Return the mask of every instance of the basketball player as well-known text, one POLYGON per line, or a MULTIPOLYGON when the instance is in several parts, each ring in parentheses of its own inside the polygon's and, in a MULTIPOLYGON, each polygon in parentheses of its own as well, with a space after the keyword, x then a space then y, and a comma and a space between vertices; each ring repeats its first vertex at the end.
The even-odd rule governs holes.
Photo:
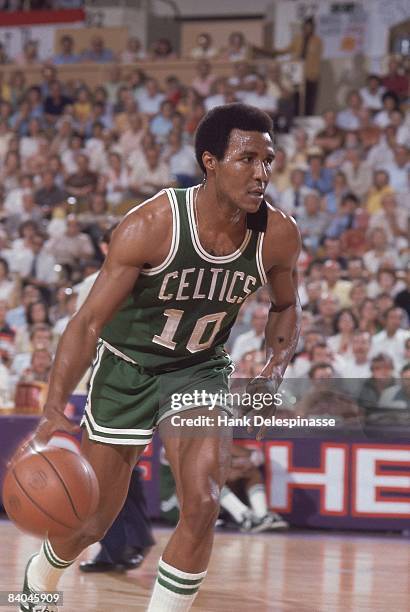
MULTIPOLYGON (((49 394, 34 444, 44 444, 56 430, 76 430, 62 413, 70 393, 96 354, 83 424, 82 453, 93 466, 101 487, 98 513, 70 537, 46 539, 38 555, 31 558, 26 569, 25 591, 54 591, 63 572, 87 546, 101 539, 122 508, 135 462, 158 425, 176 483, 180 507, 180 520, 164 551, 148 612, 182 612, 190 609, 207 571, 213 541, 214 523, 218 515, 220 493, 230 469, 232 430, 216 426, 197 432, 187 427, 170 427, 174 397, 205 390, 208 394, 228 390, 228 378, 233 366, 223 348, 243 300, 266 282, 270 288, 272 304, 266 328, 266 363, 253 385, 276 390, 296 347, 299 331, 300 308, 297 293, 296 264, 300 248, 300 236, 292 218, 265 204, 264 196, 274 161, 271 118, 260 110, 239 103, 215 108, 206 115, 198 126, 195 143, 197 160, 206 178, 201 185, 185 190, 166 189, 128 213, 113 234, 109 252, 100 273, 85 303, 71 320, 60 341, 52 371, 49 394)), ((192 417, 227 414, 223 402, 210 411, 209 402, 193 401, 178 414, 192 417)), ((264 416, 273 414, 271 406, 258 412, 264 416)), ((22 612, 30 612, 30 606, 21 606, 22 612)))

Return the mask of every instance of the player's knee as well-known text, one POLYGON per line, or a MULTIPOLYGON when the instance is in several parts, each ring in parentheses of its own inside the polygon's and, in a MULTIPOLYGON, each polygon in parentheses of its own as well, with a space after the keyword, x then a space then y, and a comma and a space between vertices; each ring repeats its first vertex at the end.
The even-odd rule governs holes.
POLYGON ((77 535, 81 541, 81 543, 84 548, 102 540, 109 528, 107 522, 97 518, 98 519, 92 518, 94 519, 85 523, 81 532, 77 535))
POLYGON ((206 531, 213 529, 214 525, 219 513, 219 499, 217 493, 206 491, 199 491, 190 497, 186 504, 182 506, 180 518, 183 522, 186 528, 190 531, 192 535, 201 538, 206 531))

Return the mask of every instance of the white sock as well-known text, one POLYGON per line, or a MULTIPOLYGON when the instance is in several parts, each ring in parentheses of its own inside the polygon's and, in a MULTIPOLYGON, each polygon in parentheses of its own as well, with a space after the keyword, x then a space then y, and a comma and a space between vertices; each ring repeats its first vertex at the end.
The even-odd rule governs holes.
POLYGON ((247 491, 250 504, 254 513, 257 518, 261 518, 267 515, 268 509, 266 499, 266 495, 265 488, 263 484, 256 484, 251 487, 247 491))
POLYGON ((206 571, 194 574, 181 571, 164 562, 161 557, 159 561, 158 571, 158 575, 147 612, 185 612, 190 610, 203 579, 206 575, 206 571))
POLYGON ((28 570, 28 580, 29 588, 34 591, 52 591, 56 590, 58 582, 63 573, 74 561, 65 561, 58 557, 53 550, 48 538, 43 543, 39 553, 30 563, 28 570))
POLYGON ((220 499, 220 503, 223 508, 231 514, 235 521, 239 523, 242 521, 243 517, 250 509, 225 485, 221 490, 220 499))

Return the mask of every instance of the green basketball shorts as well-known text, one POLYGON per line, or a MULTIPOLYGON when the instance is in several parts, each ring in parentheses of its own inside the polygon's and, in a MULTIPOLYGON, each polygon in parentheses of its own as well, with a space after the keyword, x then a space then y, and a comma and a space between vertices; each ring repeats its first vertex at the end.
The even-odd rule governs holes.
POLYGON ((217 406, 231 414, 231 409, 223 403, 223 395, 229 392, 229 377, 234 368, 228 355, 217 356, 201 363, 171 372, 153 373, 134 363, 129 362, 116 355, 103 344, 98 343, 97 354, 93 366, 89 392, 81 425, 86 428, 89 438, 102 443, 128 445, 146 445, 151 441, 156 427, 163 420, 181 411, 190 409, 217 406))

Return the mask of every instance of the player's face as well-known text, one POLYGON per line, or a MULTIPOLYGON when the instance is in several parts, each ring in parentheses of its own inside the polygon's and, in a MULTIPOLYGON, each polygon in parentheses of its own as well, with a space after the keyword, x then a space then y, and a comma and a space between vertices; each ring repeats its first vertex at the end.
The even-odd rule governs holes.
POLYGON ((223 159, 215 162, 215 182, 218 195, 240 209, 251 213, 257 211, 263 200, 265 191, 272 173, 272 168, 275 155, 271 138, 268 133, 250 132, 235 129, 231 133, 227 149, 223 159))

